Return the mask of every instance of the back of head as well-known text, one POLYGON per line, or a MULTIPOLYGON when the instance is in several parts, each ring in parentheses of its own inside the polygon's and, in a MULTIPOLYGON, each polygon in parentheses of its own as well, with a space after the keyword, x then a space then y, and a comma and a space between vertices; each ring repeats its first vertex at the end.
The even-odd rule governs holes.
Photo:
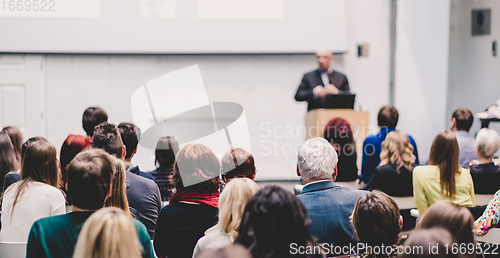
POLYGON ((442 131, 436 135, 431 146, 429 160, 429 165, 438 165, 440 172, 440 177, 441 191, 443 195, 453 199, 456 193, 456 174, 460 172, 459 159, 459 146, 453 131, 442 131))
POLYGON ((82 151, 91 145, 90 138, 80 135, 69 135, 62 144, 60 152, 60 162, 61 164, 62 180, 64 184, 66 181, 66 167, 75 156, 82 151))
POLYGON ((176 141, 174 137, 166 136, 168 137, 163 137, 159 139, 156 147, 155 154, 155 161, 156 165, 163 169, 168 169, 173 168, 174 162, 175 162, 175 158, 179 150, 179 145, 177 141, 176 141))
POLYGON ((59 187, 59 166, 57 158, 57 152, 54 146, 48 142, 43 140, 39 140, 32 143, 27 147, 21 168, 21 179, 24 180, 36 181, 45 183, 55 187, 59 187))
POLYGON ((500 137, 498 133, 494 130, 493 129, 483 128, 478 133, 476 137, 475 145, 478 150, 479 150, 479 154, 484 158, 489 159, 493 157, 500 147, 500 137))
POLYGON ((43 141, 48 141, 45 138, 41 137, 31 137, 22 144, 21 151, 21 161, 23 160, 26 152, 27 147, 32 143, 38 141, 42 140, 43 141))
POLYGON ((16 158, 16 154, 13 146, 9 136, 4 133, 0 133, 0 182, 3 187, 4 177, 9 172, 16 171, 20 168, 16 158))
POLYGON ((131 158, 131 157, 135 150, 139 142, 141 134, 139 127, 131 123, 119 123, 118 127, 123 143, 126 147, 126 154, 125 159, 131 158))
POLYGON ((394 106, 384 106, 379 110, 378 117, 378 125, 379 127, 383 127, 391 129, 394 129, 397 125, 399 117, 399 114, 397 110, 394 106))
POLYGON ((396 165, 398 172, 401 167, 403 167, 412 172, 414 161, 415 163, 415 157, 413 153, 413 146, 410 142, 408 137, 404 134, 397 131, 393 131, 386 135, 386 139, 382 142, 380 158, 382 159, 380 165, 392 164, 396 165))
MULTIPOLYGON (((298 246, 311 247, 317 244, 311 235, 309 230, 310 222, 306 209, 296 196, 278 186, 270 185, 260 190, 250 199, 245 208, 241 222, 238 237, 235 242, 249 249, 254 258, 267 257, 291 257, 290 246, 292 243, 298 246)), ((313 255, 306 257, 316 257, 313 255)))
POLYGON ((473 115, 470 110, 469 110, 465 108, 459 108, 453 113, 452 118, 454 118, 456 122, 456 129, 460 131, 469 131, 473 123, 473 119, 474 119, 473 115))
POLYGON ((237 244, 236 244, 231 245, 226 247, 213 250, 208 250, 201 253, 199 253, 201 254, 195 257, 199 258, 252 258, 252 257, 248 250, 243 247, 242 246, 237 244))
POLYGON ((318 137, 307 140, 300 149, 298 155, 298 168, 302 178, 308 181, 313 181, 327 179, 331 180, 334 174, 338 159, 338 155, 332 145, 326 140, 323 138, 318 137))
POLYGON ((222 173, 227 172, 223 176, 228 180, 235 178, 246 177, 244 178, 254 179, 256 172, 253 156, 248 152, 240 148, 228 151, 222 158, 221 163, 222 173))
POLYGON ((412 232, 406 241, 398 257, 403 258, 435 258, 433 257, 442 258, 457 258, 464 257, 458 252, 453 252, 450 250, 454 243, 460 244, 460 242, 456 242, 450 232, 443 228, 435 227, 437 228, 425 229, 417 229, 412 232))
POLYGON ((73 205, 82 209, 95 210, 103 207, 105 199, 110 188, 112 178, 114 171, 114 158, 102 150, 96 149, 91 149, 78 153, 70 163, 67 168, 67 187, 68 193, 73 201, 73 205))
POLYGON ((384 193, 379 191, 373 191, 362 196, 358 199, 355 205, 352 216, 352 223, 359 240, 371 246, 392 245, 398 244, 399 240, 400 226, 400 215, 399 208, 395 200, 384 193))
POLYGON ((354 139, 352 129, 349 123, 345 119, 341 118, 332 118, 328 123, 325 128, 324 133, 324 138, 333 145, 337 144, 341 150, 348 149, 349 152, 354 146, 354 139))
POLYGON ((100 124, 108 121, 108 116, 106 112, 102 109, 98 107, 89 107, 84 111, 82 119, 82 124, 83 128, 88 136, 93 136, 94 130, 95 127, 100 124))
POLYGON ((446 229, 455 236, 458 243, 466 243, 464 244, 474 243, 474 235, 473 233, 474 219, 468 209, 446 201, 438 202, 430 206, 428 210, 421 216, 416 226, 419 229, 426 229, 438 227, 442 227, 446 229))
POLYGON ((86 258, 90 257, 95 258, 124 257, 137 258, 141 258, 141 245, 134 225, 125 212, 119 209, 118 208, 102 208, 91 215, 84 224, 77 241, 73 257, 76 258, 86 258))
POLYGON ((115 125, 106 122, 99 125, 95 127, 94 132, 92 146, 95 148, 102 149, 108 153, 118 158, 123 158, 123 144, 120 133, 118 129, 115 125))
POLYGON ((220 183, 219 177, 220 171, 220 163, 218 159, 211 150, 207 146, 200 144, 194 144, 196 145, 189 144, 182 148, 177 155, 174 166, 174 175, 173 180, 178 191, 182 190, 191 191, 199 191, 209 193, 217 191, 220 183))
POLYGON ((240 223, 245 206, 250 198, 260 189, 255 182, 247 178, 235 178, 226 185, 219 199, 219 218, 218 227, 213 228, 222 228, 223 231, 227 233, 232 241, 237 237, 240 223))
POLYGON ((16 153, 16 157, 19 163, 21 162, 21 146, 23 143, 23 136, 21 132, 18 128, 10 126, 9 126, 2 128, 2 132, 8 135, 13 145, 14 149, 16 153))

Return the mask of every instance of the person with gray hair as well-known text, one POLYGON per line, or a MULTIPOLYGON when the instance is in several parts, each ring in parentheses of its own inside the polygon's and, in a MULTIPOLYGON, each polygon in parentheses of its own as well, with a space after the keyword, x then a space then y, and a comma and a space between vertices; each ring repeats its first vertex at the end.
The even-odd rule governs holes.
POLYGON ((327 243, 333 246, 339 246, 334 250, 339 253, 330 254, 334 256, 352 254, 356 250, 350 250, 349 246, 356 246, 357 242, 354 236, 354 231, 349 218, 354 208, 355 203, 360 197, 369 192, 338 186, 334 182, 338 174, 343 172, 337 170, 338 155, 332 145, 326 139, 317 137, 307 140, 299 151, 298 156, 297 173, 302 179, 304 186, 300 194, 297 196, 306 208, 311 220, 310 232, 316 238, 319 243, 327 243))
POLYGON ((476 194, 495 194, 496 191, 500 189, 500 167, 494 164, 493 157, 500 147, 500 136, 495 130, 484 128, 478 132, 475 142, 475 146, 477 150, 477 155, 480 161, 473 161, 474 164, 470 166, 470 172, 473 179, 475 191, 476 194))

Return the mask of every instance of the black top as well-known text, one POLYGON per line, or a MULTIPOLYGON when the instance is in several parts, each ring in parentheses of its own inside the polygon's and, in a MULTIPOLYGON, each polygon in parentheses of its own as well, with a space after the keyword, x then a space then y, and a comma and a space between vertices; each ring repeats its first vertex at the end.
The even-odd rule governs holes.
POLYGON ((487 163, 475 165, 470 166, 470 173, 472 177, 474 185, 474 190, 476 194, 495 194, 500 188, 500 167, 491 162, 492 163, 487 163))
POLYGON ((412 172, 401 166, 399 173, 398 173, 395 164, 387 164, 376 168, 370 181, 366 186, 364 190, 370 190, 377 189, 382 191, 391 196, 403 197, 406 196, 413 196, 412 172))
POLYGON ((20 181, 20 174, 16 172, 10 172, 6 174, 4 181, 3 187, 3 191, 5 191, 8 187, 14 183, 20 181))
POLYGON ((357 153, 353 150, 352 153, 343 153, 341 150, 339 153, 337 166, 338 170, 338 172, 337 177, 335 181, 338 182, 347 182, 354 181, 358 179, 358 173, 357 175, 358 170, 357 165, 357 153))
MULTIPOLYGON (((313 109, 319 108, 323 106, 323 98, 314 98, 313 91, 314 88, 319 85, 324 86, 319 69, 313 71, 305 74, 299 86, 295 96, 296 101, 308 101, 308 106, 307 110, 309 111, 313 109)), ((350 90, 348 80, 344 74, 334 71, 329 74, 329 81, 338 88, 340 94, 350 93, 350 90)))
POLYGON ((154 176, 156 182, 159 188, 161 195, 162 201, 169 201, 172 195, 172 190, 174 189, 174 185, 171 184, 171 179, 174 173, 174 172, 173 168, 161 169, 163 168, 158 168, 155 170, 148 173, 153 176, 154 176))
POLYGON ((156 225, 156 229, 154 239, 154 248, 158 257, 163 256, 168 256, 168 258, 187 258, 192 257, 193 251, 198 239, 202 237, 207 229, 215 225, 217 222, 218 209, 208 205, 201 204, 174 203, 164 207, 161 212, 156 225))

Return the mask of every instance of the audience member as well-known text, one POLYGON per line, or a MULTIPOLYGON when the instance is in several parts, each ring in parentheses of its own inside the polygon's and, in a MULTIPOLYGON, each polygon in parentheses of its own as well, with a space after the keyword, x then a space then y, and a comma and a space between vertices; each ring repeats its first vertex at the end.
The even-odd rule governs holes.
POLYGON ((243 213, 238 236, 234 242, 242 245, 248 249, 254 258, 265 258, 308 257, 308 258, 319 257, 323 257, 322 251, 309 231, 310 221, 304 206, 293 194, 277 186, 271 185, 259 190, 248 202, 243 213), (297 251, 299 247, 312 249, 316 252, 306 254, 297 251))
POLYGON ((256 170, 254 162, 254 157, 250 153, 245 150, 240 148, 236 148, 225 153, 221 160, 221 167, 223 172, 222 177, 225 183, 229 182, 232 178, 248 178, 252 180, 256 177, 256 170))
MULTIPOLYGON (((21 179, 20 170, 16 170, 18 171, 13 171, 8 173, 5 176, 5 180, 3 184, 3 189, 5 190, 12 184, 19 181, 21 179)), ((36 141, 37 141, 41 140, 46 141, 46 139, 42 137, 32 137, 22 144, 21 151, 21 163, 18 165, 21 165, 23 160, 24 160, 24 156, 27 148, 27 146, 36 141)))
POLYGON ((88 107, 84 112, 82 118, 82 126, 84 130, 91 141, 94 132, 94 128, 98 125, 100 124, 108 121, 108 116, 106 112, 102 109, 98 107, 88 107))
POLYGON ((474 145, 474 139, 469 135, 469 131, 473 123, 473 115, 470 110, 464 108, 460 108, 454 111, 452 116, 452 120, 450 126, 450 130, 455 134, 459 147, 460 152, 459 159, 459 163, 461 167, 468 167, 471 161, 478 158, 476 154, 476 148, 474 145))
POLYGON ((65 199, 62 193, 59 189, 59 177, 60 173, 57 158, 57 152, 54 146, 46 141, 38 141, 31 144, 27 147, 21 170, 21 181, 14 184, 6 190, 2 200, 2 227, 0 231, 0 240, 10 242, 26 242, 32 224, 39 219, 51 216, 60 215, 66 213, 65 199))
POLYGON ((8 185, 4 185, 4 181, 7 174, 13 172, 17 174, 16 172, 19 168, 19 163, 17 162, 16 155, 15 151, 9 136, 4 133, 0 133, 0 185, 3 186, 2 192, 7 189, 8 185))
POLYGON ((239 227, 245 206, 249 200, 259 189, 255 182, 247 178, 235 178, 227 184, 225 189, 222 193, 219 200, 219 221, 215 226, 207 230, 204 236, 199 239, 194 249, 193 258, 202 251, 210 249, 215 249, 230 245, 237 236, 239 227))
POLYGON ((413 174, 413 189, 416 206, 420 214, 423 214, 429 206, 438 201, 447 200, 452 202, 461 206, 475 207, 475 198, 473 182, 469 170, 459 167, 459 149, 457 141, 453 132, 449 131, 442 131, 435 136, 431 147, 429 161, 429 165, 415 167, 413 174))
POLYGON ((15 151, 16 153, 16 158, 19 165, 21 164, 21 146, 23 143, 23 136, 21 132, 18 128, 10 126, 8 126, 3 128, 1 132, 5 133, 9 136, 12 143, 15 151))
POLYGON ((172 180, 174 173, 173 165, 177 154, 179 149, 179 145, 175 138, 171 137, 161 137, 157 143, 155 151, 155 162, 156 170, 150 172, 151 175, 153 175, 158 186, 161 194, 162 201, 169 201, 173 193, 174 186, 172 180))
POLYGON ((401 250, 399 258, 462 258, 463 256, 459 251, 455 252, 451 252, 451 246, 461 244, 456 242, 450 232, 443 228, 435 227, 436 228, 424 229, 418 229, 413 231, 405 242, 405 244, 401 250))
POLYGON ((413 196, 412 176, 413 166, 416 157, 413 154, 413 147, 410 142, 408 137, 402 133, 397 131, 393 131, 387 134, 386 138, 382 143, 382 150, 380 155, 381 161, 380 165, 374 171, 372 178, 365 188, 369 190, 378 189, 391 196, 413 196))
POLYGON ((500 147, 500 136, 495 130, 484 128, 477 133, 475 145, 477 149, 477 155, 479 158, 478 164, 471 165, 469 169, 474 183, 474 189, 476 194, 493 194, 500 189, 500 166, 495 165, 493 161, 493 157, 500 147))
POLYGON ((157 257, 166 256, 170 258, 185 257, 192 257, 195 244, 207 229, 215 225, 217 221, 220 182, 219 177, 221 167, 218 159, 209 148, 201 144, 194 145, 190 144, 182 148, 177 155, 174 167, 174 181, 177 191, 172 197, 169 204, 163 208, 158 218, 154 240, 154 245, 157 257))
POLYGON ((352 223, 354 227, 356 235, 361 242, 365 244, 363 258, 367 258, 376 257, 380 258, 385 257, 397 257, 397 250, 399 242, 399 234, 403 225, 403 218, 400 214, 398 205, 393 199, 383 192, 375 191, 364 195, 358 199, 355 205, 352 216, 352 223), (392 246, 392 251, 388 252, 385 251, 381 254, 377 254, 368 247, 392 246))
POLYGON ((488 204, 481 217, 476 220, 474 224, 475 229, 478 235, 485 235, 490 229, 498 226, 500 221, 500 190, 495 193, 495 194, 488 204))
POLYGON ((122 141, 126 148, 126 154, 124 158, 124 162, 125 168, 127 172, 131 172, 137 175, 153 180, 156 180, 151 174, 140 171, 139 166, 134 166, 131 161, 134 155, 136 154, 138 145, 140 139, 141 133, 140 129, 136 125, 129 123, 120 123, 118 126, 122 141))
POLYGON ((252 256, 247 249, 246 249, 240 245, 236 244, 232 245, 214 250, 209 250, 201 253, 197 258, 252 258, 252 256))
MULTIPOLYGON (((137 212, 138 218, 146 227, 152 239, 155 231, 155 224, 162 206, 158 187, 154 181, 134 174, 130 172, 126 172, 126 176, 125 180, 126 184, 126 195, 130 206, 137 212)), ((122 160, 126 152, 126 148, 123 144, 118 128, 114 125, 109 123, 103 123, 95 127, 92 146, 96 148, 102 149, 121 160, 122 160)), ((117 192, 122 186, 120 185, 115 185, 117 192)))
MULTIPOLYGON (((105 198, 110 196, 113 173, 115 161, 113 157, 101 150, 95 149, 90 149, 77 154, 67 167, 67 190, 73 201, 73 212, 63 215, 41 219, 35 222, 31 228, 27 246, 27 258, 38 257, 72 257, 73 252, 79 235, 83 225, 88 218, 97 210, 103 207, 105 198)), ((142 257, 153 258, 154 256, 149 236, 145 227, 139 221, 132 219, 136 229, 142 248, 142 257)))
POLYGON ((116 258, 120 257, 137 258, 141 258, 141 245, 137 233, 141 228, 136 228, 133 222, 130 220, 128 215, 118 208, 102 208, 91 215, 84 224, 77 241, 74 253, 73 258, 116 258))
MULTIPOLYGON (((369 182, 375 169, 380 163, 381 144, 385 139, 388 133, 394 131, 398 122, 399 114, 396 108, 392 106, 385 106, 380 109, 378 116, 378 125, 381 129, 377 135, 368 136, 365 140, 363 144, 363 151, 361 175, 361 180, 367 183, 369 182)), ((418 155, 417 146, 413 138, 408 135, 409 140, 413 148, 413 153, 415 156, 415 165, 419 164, 419 159, 418 155)))
POLYGON ((311 233, 316 238, 319 243, 326 243, 338 246, 349 246, 349 244, 356 245, 357 241, 354 237, 354 232, 349 218, 354 208, 356 201, 368 192, 339 186, 334 183, 338 173, 342 173, 342 171, 337 171, 336 165, 338 160, 336 152, 331 144, 323 138, 310 138, 300 149, 298 155, 298 173, 301 177, 304 184, 302 191, 297 197, 302 201, 311 219, 311 233))
MULTIPOLYGON (((61 147, 60 152, 61 176, 62 174, 61 181, 62 188, 67 196, 67 193, 65 189, 66 177, 67 177, 66 168, 70 162, 77 154, 85 149, 91 145, 91 142, 89 138, 81 135, 69 135, 64 141, 61 147)), ((68 205, 71 205, 71 199, 67 198, 68 205)))
POLYGON ((104 207, 115 207, 121 209, 126 212, 126 214, 130 217, 138 218, 137 211, 129 206, 128 200, 126 194, 126 172, 122 161, 117 159, 115 163, 115 170, 113 176, 113 182, 111 192, 111 197, 106 198, 104 207))
MULTIPOLYGON (((440 201, 430 206, 428 210, 422 215, 416 225, 416 229, 428 229, 437 227, 441 227, 449 231, 456 238, 456 242, 468 246, 470 244, 475 245, 473 229, 474 225, 474 220, 471 214, 467 208, 457 205, 447 201, 440 201)), ((474 257, 474 255, 470 255, 467 257, 474 257)))
POLYGON ((344 118, 334 118, 325 126, 324 138, 332 144, 338 155, 338 160, 337 167, 339 171, 343 171, 337 177, 336 181, 343 182, 354 181, 358 179, 357 157, 356 146, 354 142, 354 138, 350 124, 344 118))

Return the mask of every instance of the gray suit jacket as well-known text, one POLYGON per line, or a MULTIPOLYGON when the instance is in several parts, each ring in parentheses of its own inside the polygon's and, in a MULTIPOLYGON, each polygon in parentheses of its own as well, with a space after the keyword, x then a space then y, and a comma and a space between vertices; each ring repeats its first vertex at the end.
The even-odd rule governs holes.
MULTIPOLYGON (((369 192, 338 186, 332 181, 324 181, 307 185, 303 188, 301 193, 297 196, 306 208, 311 221, 310 231, 319 243, 327 243, 336 246, 356 246, 357 241, 354 236, 354 231, 349 218, 353 211, 355 202, 363 195, 369 192)), ((335 254, 337 255, 345 255, 344 254, 335 254)))

